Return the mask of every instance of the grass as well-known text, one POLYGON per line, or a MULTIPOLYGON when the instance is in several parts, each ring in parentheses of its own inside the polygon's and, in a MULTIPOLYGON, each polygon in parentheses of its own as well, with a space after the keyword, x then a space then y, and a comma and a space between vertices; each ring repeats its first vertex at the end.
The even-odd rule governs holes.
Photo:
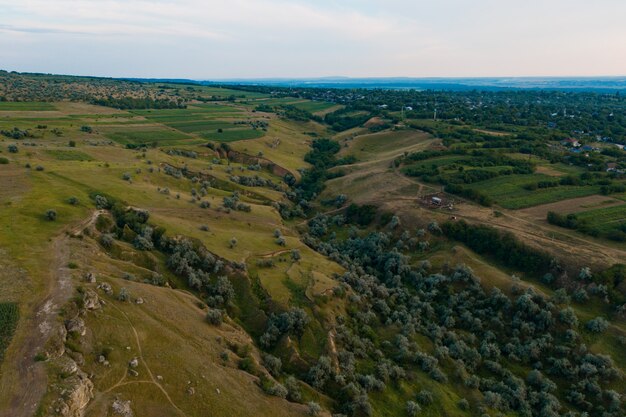
POLYGON ((203 138, 211 140, 222 142, 231 142, 243 140, 256 139, 265 136, 265 131, 258 129, 226 129, 221 132, 216 131, 212 132, 203 132, 200 134, 203 138))
POLYGON ((626 204, 622 204, 616 206, 585 211, 577 213, 578 218, 587 222, 592 228, 596 228, 602 232, 607 232, 617 228, 617 226, 626 222, 626 204))
POLYGON ((4 353, 10 342, 17 325, 19 314, 17 303, 0 303, 0 364, 4 357, 4 353))
POLYGON ((160 129, 154 129, 152 130, 131 130, 105 133, 105 136, 118 143, 124 145, 128 144, 141 145, 150 144, 156 142, 159 146, 175 145, 191 138, 183 133, 170 130, 160 129))
POLYGON ((52 103, 44 102, 0 102, 0 111, 53 111, 57 109, 52 103))
POLYGON ((533 190, 528 190, 524 188, 525 185, 535 183, 539 181, 552 181, 553 177, 541 174, 527 174, 523 175, 510 175, 502 176, 468 185, 468 188, 479 190, 491 198, 503 207, 510 209, 518 209, 580 197, 596 194, 600 191, 600 186, 563 186, 533 190))
POLYGON ((44 152, 58 160, 65 161, 91 161, 95 159, 84 152, 73 150, 48 149, 44 152))

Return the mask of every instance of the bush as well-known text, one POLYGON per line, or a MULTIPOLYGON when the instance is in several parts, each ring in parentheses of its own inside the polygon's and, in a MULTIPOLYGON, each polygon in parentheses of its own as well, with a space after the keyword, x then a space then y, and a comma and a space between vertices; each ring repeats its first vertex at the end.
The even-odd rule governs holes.
POLYGON ((122 179, 126 181, 130 181, 132 178, 130 173, 127 172, 122 175, 122 179))
POLYGON ((130 301, 130 295, 127 289, 123 287, 124 288, 121 288, 117 298, 119 301, 126 302, 130 301))
POLYGON ((5 157, 0 157, 0 164, 8 164, 9 162, 9 160, 5 157))
POLYGON ((609 322, 605 319, 602 317, 597 317, 593 319, 588 321, 586 325, 586 328, 590 331, 594 333, 602 333, 607 330, 609 326, 609 322))
POLYGON ((53 209, 49 209, 45 212, 45 216, 47 220, 51 221, 55 221, 57 217, 57 212, 53 209))
POLYGON ((317 416, 321 413, 322 409, 320 405, 317 402, 311 401, 307 403, 308 409, 308 414, 312 416, 317 416))
POLYGON ((68 143, 68 146, 71 147, 76 147, 76 142, 74 140, 70 140, 68 143))
POLYGON ((459 408, 460 409, 464 411, 468 411, 470 407, 468 400, 467 400, 464 398, 460 400, 459 401, 457 404, 459 408))
POLYGON ((13 144, 10 145, 9 144, 7 148, 10 153, 18 153, 18 149, 17 145, 13 144))
POLYGON ((67 202, 71 205, 78 205, 79 203, 79 199, 77 197, 71 196, 73 197, 68 198, 67 202))
POLYGON ((282 363, 281 359, 270 354, 263 355, 263 363, 265 367, 272 376, 276 377, 280 375, 282 367, 282 363))
POLYGON ((223 322, 223 315, 222 311, 223 310, 210 308, 207 313, 205 318, 208 323, 213 325, 218 326, 223 322))
POLYGON ((421 407, 416 402, 412 401, 407 401, 406 405, 407 415, 411 417, 416 417, 421 410, 421 407))
POLYGON ((419 392, 417 396, 417 400, 420 404, 424 405, 428 405, 433 403, 433 395, 430 391, 426 390, 423 390, 419 392))

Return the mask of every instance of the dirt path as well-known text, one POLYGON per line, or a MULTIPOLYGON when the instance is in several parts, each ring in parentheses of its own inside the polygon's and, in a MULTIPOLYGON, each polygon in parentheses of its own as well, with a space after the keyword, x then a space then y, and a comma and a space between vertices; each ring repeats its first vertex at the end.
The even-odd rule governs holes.
POLYGON ((113 307, 122 314, 130 326, 133 332, 138 352, 138 358, 145 368, 151 380, 129 381, 125 381, 126 377, 126 374, 115 384, 104 391, 106 393, 120 386, 133 383, 150 383, 155 385, 163 394, 172 407, 178 411, 181 415, 186 416, 186 415, 173 401, 168 393, 158 381, 155 377, 143 356, 142 347, 137 331, 129 317, 118 307, 112 304, 109 304, 113 307))
POLYGON ((70 235, 77 233, 94 223, 101 211, 94 211, 91 216, 78 224, 64 228, 59 235, 52 240, 50 247, 51 260, 47 293, 33 309, 33 315, 24 317, 21 331, 24 337, 18 340, 20 344, 20 349, 15 359, 15 366, 19 373, 19 379, 8 387, 1 387, 12 391, 7 394, 3 393, 8 399, 9 409, 0 411, 0 417, 31 417, 36 413, 39 403, 47 389, 47 377, 44 362, 37 362, 33 359, 42 349, 57 322, 58 310, 72 295, 73 285, 71 279, 71 273, 67 265, 69 261, 70 253, 69 243, 70 235))

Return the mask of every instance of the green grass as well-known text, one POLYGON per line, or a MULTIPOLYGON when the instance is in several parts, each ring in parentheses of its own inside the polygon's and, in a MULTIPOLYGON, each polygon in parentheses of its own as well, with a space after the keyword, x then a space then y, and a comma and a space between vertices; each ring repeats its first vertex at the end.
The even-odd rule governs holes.
POLYGON ((53 157, 58 160, 67 161, 91 161, 94 159, 89 155, 81 151, 71 150, 50 149, 45 151, 45 153, 53 157))
POLYGON ((193 121, 185 121, 169 122, 165 123, 166 125, 186 133, 190 133, 197 132, 221 129, 228 129, 233 127, 233 123, 224 121, 214 120, 197 120, 193 121))
POLYGON ((577 213, 578 218, 587 222, 592 228, 596 228, 602 232, 607 232, 616 228, 621 223, 626 222, 626 204, 616 206, 596 209, 577 213))
POLYGON ((243 140, 254 139, 259 138, 265 135, 265 131, 258 129, 227 129, 220 133, 216 131, 212 132, 204 132, 200 133, 201 137, 208 139, 223 142, 229 142, 243 140))
POLYGON ((0 102, 0 111, 53 111, 57 109, 52 103, 42 102, 0 102))
POLYGON ((334 103, 315 101, 305 101, 307 102, 296 103, 292 105, 299 109, 307 111, 311 113, 321 112, 333 107, 337 105, 334 103))
POLYGON ((18 307, 16 303, 0 303, 0 364, 2 361, 4 356, 4 352, 8 346, 16 328, 19 315, 18 307))
POLYGON ((552 181, 553 177, 541 174, 527 174, 525 175, 510 175, 502 176, 469 185, 468 188, 479 190, 491 198, 503 207, 510 209, 520 209, 537 205, 555 202, 573 198, 582 197, 595 194, 599 192, 599 186, 563 186, 533 190, 528 190, 522 187, 528 184, 535 183, 539 181, 552 181))
POLYGON ((177 144, 191 138, 185 134, 168 130, 133 130, 113 132, 105 133, 105 136, 118 143, 123 145, 130 144, 138 145, 145 144, 150 144, 154 142, 161 146, 177 144))

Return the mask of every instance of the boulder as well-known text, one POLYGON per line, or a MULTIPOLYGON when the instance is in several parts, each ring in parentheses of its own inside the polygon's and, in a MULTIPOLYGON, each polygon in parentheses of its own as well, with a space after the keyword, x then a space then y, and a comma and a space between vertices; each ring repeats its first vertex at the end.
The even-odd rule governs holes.
POLYGON ((66 319, 65 326, 66 328, 68 333, 71 333, 76 334, 80 336, 84 336, 86 333, 86 327, 84 321, 79 317, 75 317, 75 318, 67 320, 66 319))
POLYGON ((112 295, 113 293, 113 291, 111 286, 109 283, 103 282, 97 286, 97 288, 102 290, 103 291, 108 295, 112 295))
POLYGON ((129 361, 129 367, 132 368, 137 368, 139 364, 138 358, 136 357, 129 361))
POLYGON ((111 407, 112 413, 114 416, 127 417, 135 417, 131 408, 131 400, 125 401, 121 401, 123 400, 116 399, 113 403, 111 407))
POLYGON ((96 292, 90 289, 87 289, 84 294, 83 296, 83 300, 84 308, 88 310, 95 310, 100 308, 101 306, 99 298, 96 292))
POLYGON ((90 272, 86 274, 85 275, 85 281, 88 283, 96 283, 96 277, 94 273, 90 272))

